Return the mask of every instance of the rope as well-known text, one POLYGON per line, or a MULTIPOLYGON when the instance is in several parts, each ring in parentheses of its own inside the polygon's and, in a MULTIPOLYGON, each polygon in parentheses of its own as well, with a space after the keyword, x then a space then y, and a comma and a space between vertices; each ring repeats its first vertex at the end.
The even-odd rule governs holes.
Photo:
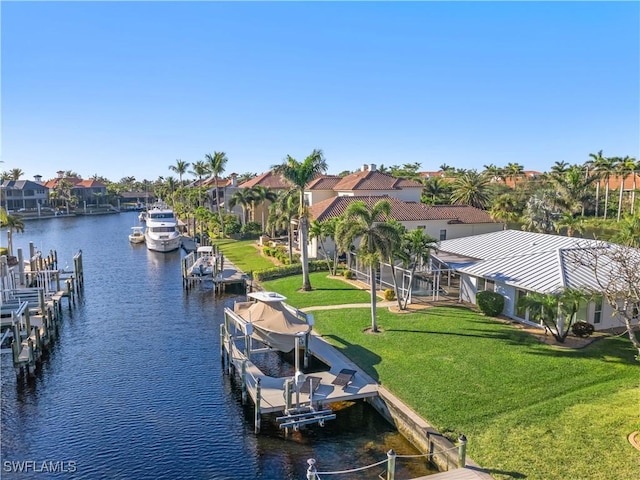
POLYGON ((368 469, 372 467, 378 466, 384 463, 387 463, 388 459, 385 459, 381 461, 367 466, 354 469, 340 471, 324 472, 316 472, 316 475, 334 475, 350 473, 361 471, 368 469))

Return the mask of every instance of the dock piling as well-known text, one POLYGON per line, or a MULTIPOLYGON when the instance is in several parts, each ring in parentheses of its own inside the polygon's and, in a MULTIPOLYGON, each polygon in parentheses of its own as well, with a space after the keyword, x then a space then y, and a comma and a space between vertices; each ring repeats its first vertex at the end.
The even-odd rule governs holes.
POLYGON ((458 467, 463 469, 466 465, 466 457, 467 439, 464 434, 460 434, 458 441, 458 448, 459 458, 458 467))
POLYGON ((261 379, 257 377, 256 384, 256 391, 255 410, 254 431, 256 434, 260 433, 261 419, 260 405, 261 403, 261 379))
POLYGON ((396 458, 396 454, 394 450, 390 449, 387 453, 388 460, 387 469, 387 473, 386 480, 395 480, 395 472, 396 458))

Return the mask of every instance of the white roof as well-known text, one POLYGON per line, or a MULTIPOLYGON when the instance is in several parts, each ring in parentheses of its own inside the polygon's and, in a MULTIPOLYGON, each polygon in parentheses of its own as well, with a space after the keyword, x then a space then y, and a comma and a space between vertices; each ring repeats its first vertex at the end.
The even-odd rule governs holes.
POLYGON ((262 302, 284 302, 288 298, 275 292, 258 291, 256 292, 247 293, 247 297, 255 299, 262 302))
POLYGON ((576 252, 598 248, 606 248, 612 244, 600 241, 513 230, 505 230, 486 234, 441 241, 438 252, 433 255, 437 258, 441 255, 450 264, 460 263, 457 271, 474 276, 486 278, 527 290, 545 293, 550 293, 566 288, 584 288, 597 289, 598 285, 592 271, 586 266, 578 264, 575 260, 576 252), (455 256, 460 257, 460 262, 456 262, 455 256))
POLYGON ((214 249, 214 247, 212 246, 200 246, 197 248, 197 252, 200 253, 208 253, 212 254, 214 249))

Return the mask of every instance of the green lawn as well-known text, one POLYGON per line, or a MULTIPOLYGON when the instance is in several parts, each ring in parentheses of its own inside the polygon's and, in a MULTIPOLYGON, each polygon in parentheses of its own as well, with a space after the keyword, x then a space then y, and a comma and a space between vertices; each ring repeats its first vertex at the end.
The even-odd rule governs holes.
POLYGON ((566 351, 540 344, 525 333, 463 308, 438 307, 410 314, 393 314, 380 308, 378 320, 383 332, 377 335, 362 333, 370 323, 369 310, 362 309, 315 311, 316 329, 344 353, 410 405, 442 432, 455 439, 462 432, 469 438, 469 455, 496 478, 557 479, 640 479, 640 456, 626 440, 628 433, 639 429, 640 368, 633 359, 633 350, 625 338, 610 338, 601 340, 582 350, 566 351))
POLYGON ((318 305, 337 305, 353 303, 370 303, 370 295, 368 291, 358 289, 350 284, 339 279, 328 278, 328 272, 312 272, 310 275, 310 280, 313 290, 309 292, 300 291, 302 284, 302 275, 298 275, 260 283, 265 290, 273 290, 287 297, 287 303, 298 308, 303 308, 318 305))
MULTIPOLYGON (((552 480, 557 479, 588 480, 634 480, 640 478, 640 454, 627 442, 627 434, 640 429, 640 366, 633 359, 634 351, 626 337, 602 339, 581 350, 563 350, 541 344, 524 332, 464 308, 436 307, 419 312, 394 314, 381 307, 378 311, 378 323, 383 332, 375 335, 362 332, 372 323, 368 308, 315 311, 316 330, 381 383, 387 387, 451 439, 463 432, 468 438, 469 455, 498 479, 552 480)), ((302 281, 300 275, 262 283, 263 287, 286 295, 291 306, 300 307, 368 302, 369 294, 339 280, 329 279, 324 271, 311 274, 312 292, 299 292, 302 281)), ((222 247, 230 259, 241 269, 241 260, 252 266, 258 251, 248 242, 233 242, 222 247)))
POLYGON ((241 270, 246 273, 264 269, 273 268, 275 265, 269 258, 261 255, 260 250, 256 248, 256 240, 240 240, 242 241, 227 239, 217 239, 212 242, 218 246, 221 252, 237 267, 241 270))

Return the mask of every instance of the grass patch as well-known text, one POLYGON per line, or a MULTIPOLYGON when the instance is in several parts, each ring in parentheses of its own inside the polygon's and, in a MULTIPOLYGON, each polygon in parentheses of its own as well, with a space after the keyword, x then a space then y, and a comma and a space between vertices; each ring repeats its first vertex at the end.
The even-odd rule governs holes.
POLYGON ((275 291, 287 297, 287 303, 298 308, 321 305, 339 305, 353 303, 370 303, 370 295, 368 291, 362 290, 350 284, 339 279, 329 278, 327 272, 312 272, 310 275, 310 280, 313 290, 310 292, 304 292, 300 291, 302 284, 302 275, 298 275, 262 282, 261 284, 264 289, 270 291, 275 291))
POLYGON ((237 268, 246 273, 252 272, 256 270, 261 270, 274 267, 275 263, 267 257, 262 255, 260 251, 256 246, 256 240, 243 240, 217 239, 212 242, 218 246, 220 250, 237 268))
POLYGON ((640 393, 640 371, 628 341, 623 338, 606 338, 578 351, 559 350, 540 343, 523 332, 463 308, 438 307, 410 314, 395 315, 382 308, 377 312, 382 333, 377 335, 362 334, 370 323, 369 311, 365 309, 315 311, 316 329, 344 353, 451 438, 463 432, 469 439, 469 454, 496 478, 565 479, 637 478, 640 466, 639 458, 626 439, 627 435, 640 427, 637 415, 637 400, 640 393))

